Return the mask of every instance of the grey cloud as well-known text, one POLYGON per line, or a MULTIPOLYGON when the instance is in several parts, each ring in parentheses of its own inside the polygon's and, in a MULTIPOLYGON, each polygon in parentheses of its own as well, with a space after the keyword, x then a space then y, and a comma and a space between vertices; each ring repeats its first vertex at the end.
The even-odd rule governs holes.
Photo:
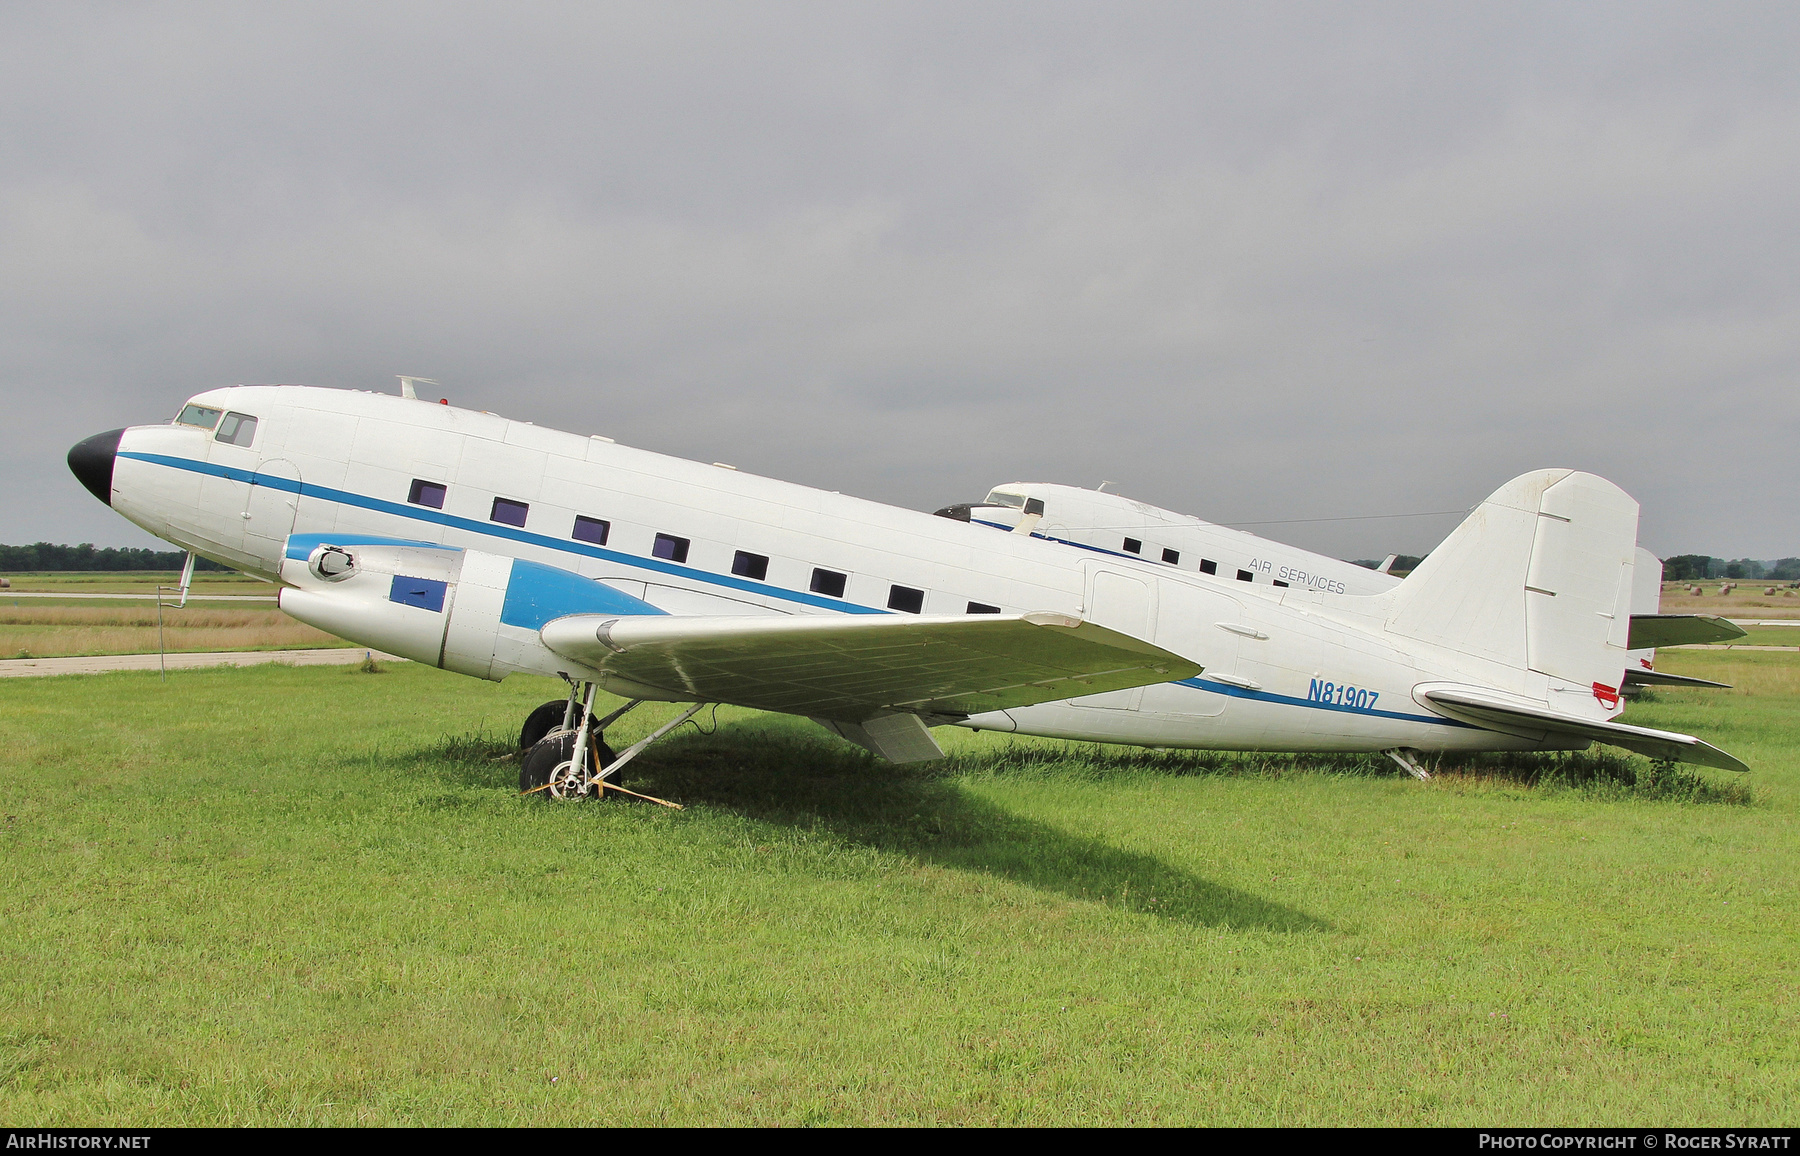
MULTIPOLYGON (((1569 464, 1609 475, 1641 499, 1651 548, 1772 556, 1800 548, 1791 513, 1800 266, 1791 194, 1800 176, 1800 83, 1788 58, 1800 18, 1784 7, 1617 6, 597 5, 533 8, 362 4, 275 12, 237 7, 13 7, 0 20, 0 387, 9 401, 0 540, 141 540, 67 477, 60 452, 87 432, 167 416, 187 393, 236 380, 389 388, 393 372, 436 376, 456 402, 927 509, 1013 477, 1096 483, 1224 521, 1464 508, 1522 469, 1569 464)), ((1428 548, 1455 520, 1442 518, 1281 526, 1278 536, 1345 556, 1428 548)))

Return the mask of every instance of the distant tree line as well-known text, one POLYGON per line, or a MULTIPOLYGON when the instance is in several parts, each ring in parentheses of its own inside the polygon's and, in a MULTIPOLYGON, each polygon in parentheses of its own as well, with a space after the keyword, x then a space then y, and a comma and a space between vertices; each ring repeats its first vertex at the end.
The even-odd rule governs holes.
POLYGON ((1716 579, 1757 581, 1761 580, 1800 581, 1800 558, 1790 557, 1769 562, 1746 558, 1731 560, 1691 554, 1673 556, 1664 560, 1664 579, 1670 581, 1690 581, 1716 579))
MULTIPOLYGON (((186 555, 181 551, 158 551, 142 548, 97 548, 91 543, 70 546, 41 542, 30 545, 0 545, 0 571, 18 572, 41 571, 168 571, 182 569, 186 555)), ((196 571, 227 571, 231 568, 200 557, 196 562, 196 571)))
MULTIPOLYGON (((179 570, 186 556, 182 551, 157 551, 141 548, 98 548, 89 542, 73 546, 40 542, 29 545, 0 545, 0 571, 156 571, 179 570)), ((1664 579, 1669 581, 1726 580, 1800 580, 1800 557, 1789 557, 1769 562, 1747 558, 1730 560, 1688 553, 1664 559, 1664 579)), ((1417 567, 1422 558, 1404 555, 1395 561, 1392 570, 1405 573, 1417 567)), ((231 568, 200 557, 196 564, 196 571, 227 571, 231 568)), ((1374 560, 1358 560, 1354 563, 1374 570, 1381 562, 1374 560)))
MULTIPOLYGON (((1787 581, 1800 580, 1800 558, 1792 557, 1769 561, 1744 558, 1732 560, 1690 554, 1672 556, 1664 560, 1663 580, 1676 582, 1720 579, 1754 581, 1764 580, 1787 581)), ((1401 555, 1390 569, 1397 573, 1405 573, 1417 568, 1423 558, 1401 555)), ((1381 562, 1373 560, 1355 560, 1354 564, 1375 570, 1381 562)))

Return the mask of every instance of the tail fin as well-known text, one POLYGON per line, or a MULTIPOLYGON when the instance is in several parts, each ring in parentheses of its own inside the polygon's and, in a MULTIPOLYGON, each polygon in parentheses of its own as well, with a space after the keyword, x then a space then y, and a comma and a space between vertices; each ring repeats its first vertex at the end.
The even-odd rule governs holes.
POLYGON ((1618 487, 1592 474, 1568 470, 1542 470, 1516 477, 1484 501, 1397 588, 1387 622, 1388 631, 1543 674, 1594 696, 1585 705, 1592 714, 1596 699, 1609 715, 1617 708, 1617 690, 1627 661, 1639 505, 1618 487))

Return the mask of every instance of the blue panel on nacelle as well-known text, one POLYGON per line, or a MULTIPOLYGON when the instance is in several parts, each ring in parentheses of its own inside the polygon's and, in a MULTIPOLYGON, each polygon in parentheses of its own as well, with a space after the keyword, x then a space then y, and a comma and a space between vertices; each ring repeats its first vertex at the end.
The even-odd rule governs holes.
POLYGON ((587 613, 622 615, 665 614, 662 610, 603 583, 559 568, 515 558, 501 612, 502 624, 537 630, 550 620, 572 614, 587 613))
POLYGON ((446 596, 447 582, 437 580, 396 575, 392 578, 389 599, 393 602, 422 608, 435 612, 442 612, 446 596))

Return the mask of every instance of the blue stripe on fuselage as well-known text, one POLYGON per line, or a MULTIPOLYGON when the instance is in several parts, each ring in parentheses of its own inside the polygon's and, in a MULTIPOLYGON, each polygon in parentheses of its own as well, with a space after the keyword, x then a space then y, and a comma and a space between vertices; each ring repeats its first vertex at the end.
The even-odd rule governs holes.
POLYGON ((1373 709, 1362 709, 1235 686, 1201 677, 1177 680, 1175 684, 1235 698, 1363 716, 1367 716, 1479 730, 1469 724, 1443 717, 1373 709))
MULTIPOLYGON (((117 456, 317 498, 557 551, 620 563, 642 569, 839 612, 881 614, 889 611, 687 567, 657 559, 639 557, 582 543, 556 539, 515 528, 481 522, 428 509, 275 476, 259 475, 241 469, 164 455, 122 451, 117 456)), ((1380 710, 1363 710, 1245 688, 1197 677, 1179 681, 1175 684, 1230 697, 1289 706, 1480 730, 1460 721, 1440 717, 1380 710)), ((1110 555, 1113 551, 1055 539, 1049 539, 1110 555)), ((307 535, 324 541, 333 539, 330 535, 307 535)), ((1147 560, 1133 555, 1116 555, 1142 562, 1147 560)), ((391 539, 394 544, 406 543, 404 539, 391 539)))
POLYGON ((823 609, 860 614, 887 614, 891 611, 692 568, 658 559, 641 557, 582 543, 562 540, 502 525, 485 523, 436 510, 404 504, 287 478, 254 474, 249 471, 171 456, 123 451, 117 456, 337 502, 347 505, 565 553, 574 554, 823 609))

